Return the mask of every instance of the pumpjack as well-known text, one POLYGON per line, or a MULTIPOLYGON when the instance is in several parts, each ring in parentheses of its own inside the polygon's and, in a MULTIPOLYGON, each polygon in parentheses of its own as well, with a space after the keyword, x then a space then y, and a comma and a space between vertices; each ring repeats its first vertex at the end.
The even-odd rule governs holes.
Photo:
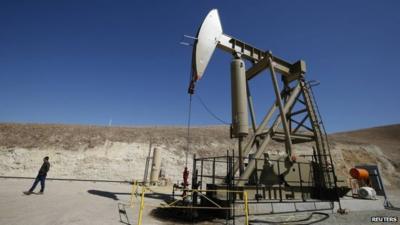
MULTIPOLYGON (((207 66, 215 50, 219 49, 231 55, 232 59, 230 67, 231 77, 231 103, 232 109, 231 137, 238 140, 238 156, 231 155, 227 157, 226 173, 219 175, 216 166, 218 159, 202 158, 194 158, 192 189, 200 189, 205 186, 207 190, 247 190, 251 200, 269 202, 303 201, 316 200, 339 201, 339 197, 348 189, 344 186, 339 187, 326 132, 312 90, 313 83, 306 80, 306 64, 303 59, 292 63, 272 54, 272 52, 260 49, 224 33, 217 10, 213 9, 209 12, 199 29, 193 45, 192 60, 192 73, 188 91, 190 95, 194 94, 196 85, 203 76, 207 66), (256 116, 250 81, 264 73, 268 71, 275 96, 269 109, 258 124, 256 116), (295 153, 294 145, 308 142, 309 152, 295 153), (284 152, 273 152, 271 146, 273 142, 284 143, 284 152), (206 174, 204 167, 207 162, 211 162, 212 174, 206 174), (246 69, 246 63, 251 66, 246 69)), ((214 193, 207 196, 217 203, 218 195, 214 193)), ((193 204, 201 204, 202 200, 193 199, 193 204)), ((236 197, 230 196, 229 201, 236 197)))

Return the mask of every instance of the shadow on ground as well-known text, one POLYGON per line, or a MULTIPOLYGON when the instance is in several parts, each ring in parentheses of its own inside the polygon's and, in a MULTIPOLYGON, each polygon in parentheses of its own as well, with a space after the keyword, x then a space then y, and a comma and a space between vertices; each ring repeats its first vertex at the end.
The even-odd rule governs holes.
POLYGON ((110 198, 117 201, 118 200, 120 199, 116 196, 119 195, 130 195, 130 193, 122 192, 112 192, 97 190, 88 190, 87 192, 90 194, 96 195, 108 198, 110 198))
MULTIPOLYGON (((219 224, 221 219, 222 218, 217 217, 213 211, 201 209, 179 208, 156 208, 151 211, 151 216, 152 216, 161 220, 171 222, 175 224, 191 222, 191 223, 210 222, 213 224, 219 224)), ((222 222, 220 223, 224 225, 226 221, 222 222)))
MULTIPOLYGON (((86 191, 90 194, 97 195, 103 197, 110 198, 117 201, 118 199, 119 201, 118 195, 131 195, 131 193, 125 192, 113 192, 98 190, 91 189, 91 190, 86 191)), ((171 199, 171 195, 161 193, 154 192, 150 193, 145 193, 145 198, 159 199, 160 200, 166 201, 170 199, 171 199)), ((140 195, 139 193, 138 197, 140 195)))

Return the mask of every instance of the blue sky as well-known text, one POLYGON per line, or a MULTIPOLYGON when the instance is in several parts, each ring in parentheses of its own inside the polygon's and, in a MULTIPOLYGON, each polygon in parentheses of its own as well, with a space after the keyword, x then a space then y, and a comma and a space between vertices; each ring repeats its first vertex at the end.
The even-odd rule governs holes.
MULTIPOLYGON (((266 50, 271 50, 274 54, 291 62, 302 59, 307 62, 308 69, 307 78, 322 82, 314 89, 327 131, 334 132, 396 123, 400 122, 399 62, 400 58, 400 2, 396 0, 371 1, 110 1, 15 1, 0 1, 0 122, 11 122, 87 124, 107 125, 111 117, 114 125, 186 125, 188 104, 187 88, 190 70, 191 48, 179 45, 183 34, 195 35, 198 27, 209 10, 213 8, 219 9, 224 32, 266 50)), ((202 80, 198 83, 197 92, 212 111, 226 121, 230 121, 230 88, 229 71, 230 55, 216 51, 202 80)), ((273 92, 269 78, 266 73, 252 82, 257 112, 259 118, 273 101, 273 92)), ((192 123, 197 125, 218 124, 216 120, 207 113, 196 98, 194 97, 192 123)))

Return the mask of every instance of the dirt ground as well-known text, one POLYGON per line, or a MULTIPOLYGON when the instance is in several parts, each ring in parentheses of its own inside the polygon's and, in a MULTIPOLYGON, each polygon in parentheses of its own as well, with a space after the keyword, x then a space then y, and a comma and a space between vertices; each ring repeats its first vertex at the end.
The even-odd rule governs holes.
MULTIPOLYGON (((26 179, 0 179, 0 224, 9 225, 62 225, 70 224, 85 225, 94 224, 98 225, 105 224, 109 225, 114 224, 137 224, 138 214, 139 198, 134 198, 134 207, 130 208, 130 199, 131 185, 119 183, 84 182, 70 181, 47 181, 44 195, 33 194, 28 196, 21 193, 30 187, 32 180, 26 179)), ((400 217, 400 211, 386 210, 380 211, 355 211, 345 215, 340 215, 330 212, 329 218, 323 221, 313 224, 352 224, 356 225, 360 224, 370 224, 370 216, 395 216, 400 217)), ((170 193, 170 187, 157 188, 152 188, 153 193, 146 193, 143 221, 143 224, 179 224, 174 221, 167 221, 151 216, 151 211, 162 203, 166 193, 170 193)), ((302 214, 291 214, 267 216, 263 218, 257 218, 272 221, 277 221, 304 218, 310 213, 304 213, 302 214)), ((399 193, 391 192, 391 197, 397 197, 392 202, 400 206, 399 193)), ((225 221, 215 221, 202 222, 198 224, 225 224, 225 221)), ((243 224, 243 219, 238 219, 235 224, 243 224)), ((314 221, 322 217, 317 214, 313 219, 314 221)), ((251 223, 254 224, 272 224, 270 223, 251 223)))
MULTIPOLYGON (((25 195, 21 192, 28 190, 33 180, 21 179, 0 179, 0 224, 9 225, 65 225, 69 224, 80 225, 89 225, 94 224, 98 225, 125 224, 136 224, 137 220, 137 207, 133 209, 129 207, 131 186, 128 184, 115 183, 55 181, 47 181, 44 195, 33 194, 29 195, 25 195)), ((152 219, 146 215, 142 224, 162 224, 162 222, 152 219)), ((39 191, 39 185, 34 192, 39 191)), ((150 197, 147 203, 152 202, 150 197)), ((161 200, 154 199, 155 203, 161 200)), ((146 208, 145 214, 149 213, 146 208)))

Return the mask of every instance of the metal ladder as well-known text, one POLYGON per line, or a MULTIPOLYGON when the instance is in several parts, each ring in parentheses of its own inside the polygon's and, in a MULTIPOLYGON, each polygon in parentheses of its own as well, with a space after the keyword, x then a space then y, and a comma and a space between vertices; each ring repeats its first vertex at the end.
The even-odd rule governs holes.
POLYGON ((310 84, 303 81, 302 83, 303 95, 305 102, 308 102, 309 113, 309 117, 313 127, 316 138, 317 148, 317 159, 321 167, 323 179, 324 179, 324 184, 326 188, 331 188, 336 187, 336 176, 334 171, 332 158, 331 156, 330 147, 325 127, 322 121, 321 115, 317 104, 314 95, 312 88, 310 84))

